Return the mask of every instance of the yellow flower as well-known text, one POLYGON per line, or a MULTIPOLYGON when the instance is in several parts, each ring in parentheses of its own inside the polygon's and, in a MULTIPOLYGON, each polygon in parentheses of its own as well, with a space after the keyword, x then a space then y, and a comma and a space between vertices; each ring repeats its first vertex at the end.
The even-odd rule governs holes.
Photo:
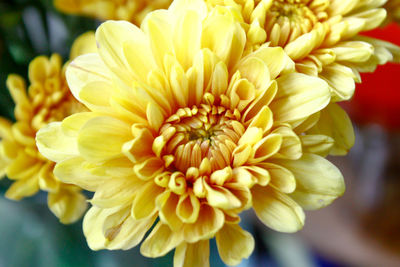
POLYGON ((177 0, 168 9, 151 12, 139 28, 127 22, 107 21, 97 29, 98 54, 84 55, 73 61, 67 70, 67 78, 72 94, 91 111, 76 114, 40 130, 36 139, 39 149, 43 155, 56 162, 55 173, 61 180, 95 192, 90 209, 84 218, 83 229, 89 246, 93 249, 129 249, 139 244, 150 229, 155 225, 141 246, 141 254, 150 257, 160 257, 175 248, 174 266, 209 266, 209 239, 215 237, 221 258, 227 264, 234 265, 250 255, 254 247, 253 237, 238 225, 242 211, 253 207, 260 220, 270 228, 284 232, 294 232, 302 228, 305 216, 302 209, 316 209, 326 206, 344 192, 343 177, 338 169, 320 155, 326 155, 333 143, 332 138, 321 135, 307 135, 302 133, 315 124, 315 114, 330 102, 330 93, 327 83, 321 79, 294 72, 294 64, 281 48, 263 47, 243 57, 246 40, 245 32, 229 8, 219 7, 209 11, 203 1, 177 0))
POLYGON ((247 50, 252 51, 265 43, 272 47, 282 47, 291 59, 295 61, 297 71, 306 74, 320 77, 327 82, 332 93, 331 104, 321 115, 327 120, 319 120, 317 128, 326 130, 322 134, 329 135, 336 140, 331 154, 345 155, 354 143, 354 133, 349 119, 346 113, 342 111, 331 113, 330 111, 341 109, 336 102, 350 99, 354 93, 355 83, 361 81, 359 72, 373 72, 377 65, 384 64, 389 61, 400 62, 400 48, 390 43, 366 37, 359 36, 358 33, 378 27, 386 17, 386 13, 382 6, 386 1, 332 0, 205 0, 211 6, 224 5, 233 8, 243 15, 236 18, 243 18, 242 24, 247 33, 248 39, 247 50), (340 125, 331 123, 337 121, 340 125))
MULTIPOLYGON (((48 191, 48 205, 51 211, 64 223, 71 223, 80 218, 85 211, 87 206, 85 197, 81 193, 81 189, 74 185, 70 185, 60 182, 53 174, 54 163, 43 157, 37 149, 35 141, 36 132, 42 127, 53 121, 58 121, 76 112, 86 110, 83 105, 76 101, 70 92, 65 79, 65 69, 62 65, 62 58, 55 53, 49 58, 42 56, 36 57, 29 65, 29 76, 30 84, 27 92, 24 79, 18 75, 10 74, 7 80, 7 86, 16 105, 15 110, 16 123, 0 117, 0 176, 7 175, 9 179, 16 180, 6 192, 6 197, 17 200, 33 195, 40 190, 48 191)), ((76 56, 82 53, 92 50, 95 46, 93 33, 86 33, 77 39, 72 48, 71 56, 76 56)))
POLYGON ((54 6, 62 12, 70 14, 83 15, 105 20, 115 19, 116 20, 127 20, 139 25, 148 12, 155 10, 168 7, 173 0, 54 0, 54 6))

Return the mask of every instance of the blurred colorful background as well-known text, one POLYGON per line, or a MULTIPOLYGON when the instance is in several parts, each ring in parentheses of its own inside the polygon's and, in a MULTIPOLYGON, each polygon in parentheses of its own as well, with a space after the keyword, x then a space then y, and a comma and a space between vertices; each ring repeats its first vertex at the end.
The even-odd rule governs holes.
MULTIPOLYGON (((363 83, 358 85, 353 100, 344 106, 352 116, 356 132, 356 143, 347 157, 331 158, 343 172, 347 186, 346 194, 330 206, 320 211, 308 212, 305 228, 297 234, 283 234, 269 231, 257 223, 252 213, 245 213, 242 218, 246 229, 250 229, 256 239, 256 250, 249 260, 243 261, 240 266, 281 266, 285 267, 342 266, 400 266, 400 103, 400 65, 387 64, 378 68, 375 73, 362 75, 363 83)), ((46 197, 43 193, 19 202, 10 201, 3 196, 10 183, 7 179, 2 179, 0 185, 0 266, 41 266, 45 267, 62 266, 172 266, 172 253, 160 259, 148 259, 141 256, 137 248, 126 251, 91 251, 86 244, 81 227, 81 221, 67 226, 60 224, 56 218, 46 207, 46 197)), ((66 60, 73 40, 81 34, 89 30, 95 30, 101 21, 70 15, 63 15, 55 9, 51 0, 9 0, 0 2, 0 115, 12 119, 14 106, 5 84, 8 73, 17 73, 27 78, 28 63, 39 54, 49 55, 54 52, 58 53, 66 60)), ((400 45, 400 26, 393 23, 366 34, 400 45)), ((215 244, 212 244, 211 266, 224 266, 217 254, 215 244)))

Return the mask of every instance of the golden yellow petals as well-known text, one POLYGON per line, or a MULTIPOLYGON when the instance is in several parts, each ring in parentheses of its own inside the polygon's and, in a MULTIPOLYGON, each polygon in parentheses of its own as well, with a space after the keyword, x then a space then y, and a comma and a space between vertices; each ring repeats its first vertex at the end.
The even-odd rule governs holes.
POLYGON ((156 198, 165 190, 157 185, 152 181, 150 181, 140 188, 140 191, 138 191, 132 204, 132 208, 131 213, 133 218, 137 220, 149 217, 151 215, 153 215, 156 210, 156 198))
POLYGON ((140 248, 141 254, 147 257, 158 257, 162 256, 166 254, 177 246, 183 241, 183 237, 182 232, 175 232, 171 231, 169 227, 163 223, 159 222, 155 227, 150 234, 142 244, 140 248))
POLYGON ((298 73, 293 73, 281 77, 277 79, 279 88, 277 96, 271 104, 270 107, 274 114, 274 119, 277 121, 292 121, 306 117, 324 108, 330 102, 330 94, 328 86, 323 80, 311 77, 298 73))
POLYGON ((200 240, 208 239, 212 237, 223 227, 224 223, 224 215, 222 211, 216 208, 211 207, 207 204, 201 204, 199 213, 198 218, 196 222, 192 224, 185 224, 183 229, 184 237, 185 241, 192 243, 196 242, 200 240))
MULTIPOLYGON (((302 207, 313 208, 327 204, 343 192, 344 187, 340 172, 319 156, 348 145, 350 137, 339 138, 342 129, 333 132, 323 127, 326 110, 335 109, 329 103, 350 97, 358 69, 354 64, 370 60, 374 47, 367 42, 354 39, 339 41, 347 28, 345 23, 336 30, 329 31, 331 24, 338 24, 342 17, 323 23, 317 20, 329 20, 328 1, 314 2, 308 24, 298 27, 286 17, 272 24, 267 14, 273 5, 278 9, 289 3, 269 1, 248 1, 244 4, 234 1, 175 0, 168 10, 159 10, 148 14, 140 28, 126 21, 106 21, 96 31, 97 52, 77 57, 67 68, 66 76, 73 95, 85 106, 81 112, 41 129, 37 136, 37 145, 45 156, 57 161, 53 172, 60 181, 76 185, 93 192, 92 206, 84 218, 84 232, 91 249, 128 249, 138 244, 157 221, 141 248, 141 253, 148 257, 160 257, 175 249, 174 266, 209 266, 209 239, 216 237, 220 257, 227 265, 237 265, 254 250, 254 239, 239 227, 240 213, 253 207, 260 220, 270 228, 283 232, 295 232, 302 228, 305 217, 302 207), (357 49, 357 55, 347 55, 357 49)), ((21 123, 18 139, 29 144, 31 136, 21 123)), ((14 143, 5 141, 1 153, 13 155, 14 143)), ((61 199, 56 211, 60 214, 65 210, 61 199)), ((40 182, 52 190, 51 186, 43 176, 40 182)), ((379 54, 381 62, 389 55, 379 54)))
POLYGON ((277 231, 289 233, 298 231, 303 227, 305 218, 302 208, 289 196, 267 186, 267 187, 256 186, 252 188, 253 202, 253 207, 258 218, 267 226, 277 231))
MULTIPOLYGON (((291 172, 287 169, 277 164, 270 163, 266 162, 257 164, 262 168, 268 170, 270 178, 270 184, 274 187, 280 191, 284 193, 291 193, 295 190, 296 186, 296 181, 294 176, 292 172, 291 172)), ((259 185, 263 186, 263 183, 259 185)))
POLYGON ((92 161, 102 161, 114 158, 120 156, 123 144, 129 140, 130 126, 123 121, 110 117, 97 117, 88 121, 80 130, 77 142, 78 142, 78 149, 82 156, 92 161))
POLYGON ((342 174, 340 172, 334 165, 327 160, 314 154, 303 154, 301 159, 294 161, 288 160, 282 161, 284 160, 279 161, 279 164, 290 170, 296 178, 296 190, 290 196, 305 209, 316 209, 324 207, 330 204, 331 202, 344 193, 345 187, 342 174))
POLYGON ((17 200, 21 200, 22 198, 31 196, 37 193, 39 189, 38 179, 38 175, 37 175, 23 179, 18 180, 11 185, 6 192, 5 195, 7 198, 17 200))
POLYGON ((353 96, 355 88, 355 84, 354 82, 355 76, 353 72, 350 68, 340 64, 334 63, 325 67, 321 73, 320 72, 320 77, 326 81, 330 87, 332 91, 332 102, 336 101, 349 100, 353 96))
POLYGON ((46 157, 53 161, 58 162, 72 157, 78 155, 78 149, 77 145, 72 138, 68 136, 63 133, 61 123, 59 122, 54 122, 43 128, 37 133, 36 140, 37 146, 40 152, 46 157))
POLYGON ((96 42, 94 33, 92 30, 81 35, 76 39, 75 40, 70 50, 70 60, 72 60, 81 55, 91 53, 95 53, 97 50, 96 42))
POLYGON ((174 256, 174 267, 209 267, 209 253, 210 255, 209 246, 209 240, 202 240, 195 243, 183 243, 176 248, 174 256))
POLYGON ((332 148, 334 144, 334 140, 330 137, 325 135, 305 135, 300 137, 303 148, 304 153, 312 153, 317 154, 323 156, 327 156, 332 148))
POLYGON ((159 211, 159 217, 161 221, 170 227, 172 231, 180 231, 183 224, 179 217, 178 218, 176 210, 179 199, 179 195, 174 194, 169 191, 165 191, 165 192, 159 195, 156 200, 156 204, 159 211))
POLYGON ((86 214, 83 221, 83 230, 89 246, 93 250, 98 250, 106 248, 111 249, 129 249, 141 242, 145 234, 153 224, 155 220, 155 216, 149 218, 144 220, 137 221, 129 216, 129 210, 125 207, 118 207, 110 209, 100 209, 92 206, 86 214))
POLYGON ((57 192, 50 192, 48 196, 48 205, 51 211, 59 218, 61 222, 65 224, 72 223, 80 219, 84 212, 86 211, 87 207, 86 197, 77 190, 62 189, 57 192))
POLYGON ((191 192, 190 193, 180 196, 179 201, 176 208, 176 213, 182 222, 187 223, 194 223, 198 218, 200 210, 200 202, 196 196, 191 192))
POLYGON ((113 179, 102 180, 101 184, 99 184, 93 197, 90 201, 91 204, 100 208, 112 208, 121 205, 121 203, 126 204, 129 202, 132 202, 139 189, 146 183, 141 180, 132 178, 128 179, 117 177, 113 179), (118 183, 115 182, 118 181, 118 183))
POLYGON ((253 238, 250 233, 246 232, 240 226, 236 224, 227 224, 217 233, 216 238, 217 245, 220 257, 226 264, 231 266, 239 264, 243 258, 248 258, 254 249, 255 243, 253 238))
POLYGON ((281 47, 269 47, 265 45, 253 52, 252 56, 259 58, 267 65, 269 70, 271 79, 275 79, 280 73, 284 73, 289 72, 294 70, 294 63, 288 56, 281 47))
POLYGON ((347 154, 350 149, 354 144, 355 138, 353 127, 350 119, 346 113, 339 105, 333 103, 326 106, 328 107, 321 112, 320 119, 316 125, 308 131, 311 134, 322 134, 331 137, 335 142, 329 154, 336 155, 343 155, 347 154))

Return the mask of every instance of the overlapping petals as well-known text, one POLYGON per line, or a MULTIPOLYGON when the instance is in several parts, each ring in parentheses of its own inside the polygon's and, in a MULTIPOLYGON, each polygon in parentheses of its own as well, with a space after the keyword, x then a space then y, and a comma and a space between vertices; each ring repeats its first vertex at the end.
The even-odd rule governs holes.
MULTIPOLYGON (((51 122, 58 121, 73 113, 85 110, 84 106, 74 99, 68 88, 65 78, 65 67, 62 66, 61 57, 55 54, 48 58, 42 55, 36 58, 29 64, 29 78, 30 84, 28 90, 22 77, 11 74, 7 80, 7 86, 15 103, 15 124, 3 118, 0 118, 0 168, 1 176, 5 175, 14 181, 6 193, 6 197, 17 200, 34 195, 40 190, 48 191, 48 205, 51 211, 64 223, 71 223, 79 219, 87 208, 86 200, 79 187, 61 182, 53 173, 55 164, 42 156, 36 147, 35 138, 36 132, 41 128, 51 122)), ((92 50, 94 45, 94 33, 86 33, 77 39, 72 48, 71 58, 92 50)))
POLYGON ((227 264, 234 265, 250 255, 254 247, 254 241, 250 234, 239 226, 240 212, 253 207, 261 221, 272 229, 285 232, 295 232, 304 225, 303 208, 314 209, 327 205, 344 192, 343 178, 337 168, 323 158, 333 145, 332 138, 322 134, 308 135, 306 131, 316 126, 319 114, 331 101, 331 93, 328 84, 322 79, 295 72, 295 65, 282 48, 263 45, 255 51, 246 54, 246 33, 238 19, 235 10, 221 6, 210 10, 203 1, 178 0, 167 10, 154 11, 145 18, 140 28, 123 21, 109 21, 102 24, 95 33, 99 52, 79 57, 68 66, 66 75, 72 93, 90 111, 74 114, 61 122, 53 123, 38 132, 37 139, 39 150, 48 158, 56 162, 55 173, 61 180, 95 192, 91 207, 84 220, 84 230, 89 246, 93 249, 128 249, 139 244, 149 230, 141 246, 141 253, 148 257, 160 257, 175 249, 174 266, 208 266, 209 240, 215 237, 221 258, 227 264))
MULTIPOLYGON (((387 15, 383 6, 386 1, 379 1, 305 0, 298 1, 284 0, 271 1, 267 0, 234 0, 230 1, 218 0, 207 0, 208 6, 229 6, 242 15, 241 23, 247 34, 247 51, 253 51, 264 44, 274 47, 282 47, 291 59, 295 61, 296 70, 305 74, 322 78, 328 83, 332 95, 331 102, 333 103, 350 99, 354 92, 356 82, 360 82, 360 72, 373 72, 377 66, 390 62, 400 62, 400 48, 385 41, 360 36, 359 33, 373 29, 381 25, 387 15)), ((334 119, 339 115, 330 113, 331 109, 324 111, 324 118, 328 118, 332 124, 328 124, 321 120, 319 128, 329 125, 330 129, 320 133, 337 132, 330 136, 334 141, 331 154, 343 155, 353 146, 354 135, 349 118, 343 111, 339 111, 341 119, 334 119)), ((335 111, 339 109, 339 105, 334 107, 335 111)))

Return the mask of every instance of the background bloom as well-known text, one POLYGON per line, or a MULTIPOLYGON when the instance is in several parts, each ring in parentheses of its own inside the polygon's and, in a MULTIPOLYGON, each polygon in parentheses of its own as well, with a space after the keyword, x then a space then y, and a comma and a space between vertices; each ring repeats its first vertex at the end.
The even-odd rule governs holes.
MULTIPOLYGON (((1 174, 15 181, 6 192, 6 197, 16 200, 35 194, 40 189, 48 192, 48 205, 51 211, 64 223, 71 223, 80 218, 87 206, 85 197, 81 193, 80 188, 74 185, 68 185, 59 181, 53 174, 54 163, 43 157, 37 149, 35 141, 36 132, 41 128, 51 122, 61 120, 71 114, 85 109, 83 105, 76 101, 70 92, 65 79, 65 69, 62 65, 62 60, 59 55, 55 54, 49 58, 42 56, 37 57, 29 64, 29 76, 30 84, 28 90, 22 77, 12 74, 7 78, 7 86, 16 105, 15 110, 15 124, 4 118, 0 118, 0 162, 1 174)), ((94 45, 94 33, 87 33, 78 38, 71 51, 71 58, 80 54, 92 50, 94 45)))
POLYGON ((263 0, 238 0, 234 1, 208 0, 210 6, 227 5, 236 9, 243 17, 242 25, 247 32, 248 40, 248 50, 252 51, 265 43, 273 47, 282 47, 289 56, 295 63, 297 71, 308 75, 317 76, 325 80, 328 84, 332 94, 331 104, 321 112, 321 118, 312 130, 313 134, 317 132, 331 137, 336 141, 330 153, 336 155, 345 155, 354 144, 354 134, 350 120, 345 112, 335 103, 341 101, 350 99, 354 92, 356 82, 361 82, 359 72, 373 72, 377 65, 384 64, 390 61, 399 62, 400 58, 400 48, 390 43, 375 39, 358 35, 361 32, 376 28, 382 23, 386 16, 386 11, 382 6, 385 2, 372 1, 368 2, 355 0, 349 1, 333 0, 298 1, 284 0, 271 1, 263 0))
POLYGON ((93 17, 103 20, 108 20, 112 19, 119 20, 127 20, 139 25, 147 13, 154 10, 168 7, 172 1, 170 0, 128 0, 124 1, 116 0, 54 0, 54 4, 56 8, 63 12, 71 14, 82 15, 93 17))
POLYGON ((223 7, 208 10, 204 1, 174 1, 169 10, 161 10, 150 13, 139 28, 127 22, 110 21, 102 24, 96 32, 98 53, 81 56, 72 62, 67 71, 67 79, 74 96, 90 110, 72 115, 60 122, 52 123, 38 132, 37 139, 39 150, 48 158, 56 162, 55 173, 61 180, 95 192, 91 201, 92 207, 85 216, 83 228, 89 245, 92 249, 129 249, 139 244, 150 229, 156 224, 141 245, 141 254, 150 257, 160 257, 175 248, 174 266, 207 266, 209 259, 209 239, 215 237, 221 258, 227 264, 234 265, 250 255, 254 247, 253 237, 238 225, 241 211, 253 207, 260 220, 275 231, 294 232, 302 228, 305 216, 302 209, 316 209, 326 206, 344 192, 343 177, 337 168, 322 157, 327 154, 334 142, 329 136, 304 134, 316 123, 315 114, 328 105, 331 95, 327 83, 321 79, 295 72, 294 63, 281 48, 263 46, 245 56, 246 34, 231 9, 223 7))

